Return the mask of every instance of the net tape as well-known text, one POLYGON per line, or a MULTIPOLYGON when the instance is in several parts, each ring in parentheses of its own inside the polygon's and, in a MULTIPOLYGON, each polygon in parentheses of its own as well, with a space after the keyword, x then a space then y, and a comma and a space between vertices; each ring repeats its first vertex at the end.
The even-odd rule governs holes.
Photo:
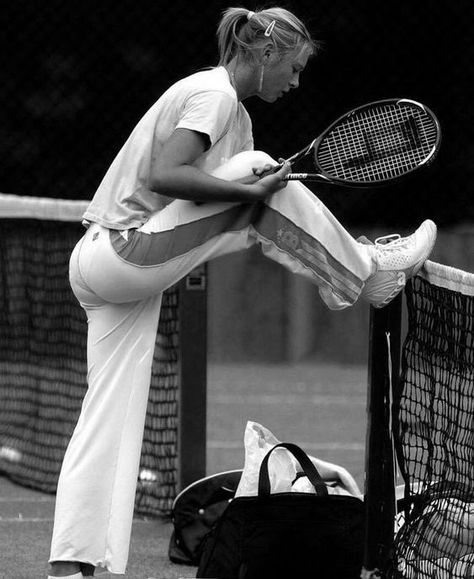
POLYGON ((398 578, 474 577, 474 279, 474 274, 428 261, 418 276, 407 286, 408 332, 403 346, 401 385, 396 407, 395 434, 398 462, 406 483, 406 509, 397 516, 396 527, 394 567, 389 576, 398 578))
MULTIPOLYGON (((86 385, 86 318, 70 288, 68 278, 68 265, 70 253, 84 231, 80 221, 88 202, 16 196, 0 194, 0 472, 20 484, 51 493, 55 491, 64 452, 78 417, 86 385)), ((179 330, 177 288, 172 288, 164 295, 155 350, 135 507, 138 513, 156 515, 168 514, 177 490, 178 446, 179 330)))

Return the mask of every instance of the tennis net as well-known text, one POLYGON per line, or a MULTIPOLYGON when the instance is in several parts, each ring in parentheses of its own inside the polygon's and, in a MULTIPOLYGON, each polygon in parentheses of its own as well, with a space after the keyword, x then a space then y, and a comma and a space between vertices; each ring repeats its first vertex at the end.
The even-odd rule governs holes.
MULTIPOLYGON (((71 251, 83 233, 81 217, 88 202, 0 195, 0 473, 23 485, 54 494, 64 453, 79 414, 86 387, 86 318, 70 288, 68 278, 68 264, 71 251)), ((180 465, 178 460, 179 432, 179 394, 182 373, 179 313, 179 285, 165 292, 156 343, 135 507, 138 513, 155 515, 168 514, 178 489, 180 465)))
POLYGON ((408 284, 406 292, 408 315, 408 329, 402 350, 401 379, 394 400, 394 438, 399 467, 405 483, 404 509, 397 515, 393 567, 388 576, 399 579, 443 577, 474 577, 474 275, 463 271, 428 261, 421 273, 408 284))

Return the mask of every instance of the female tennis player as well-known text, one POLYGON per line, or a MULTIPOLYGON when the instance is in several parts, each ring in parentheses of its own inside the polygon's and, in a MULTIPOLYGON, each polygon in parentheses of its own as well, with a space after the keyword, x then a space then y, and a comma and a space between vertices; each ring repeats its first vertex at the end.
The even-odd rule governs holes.
POLYGON ((264 153, 253 151, 252 123, 241 101, 255 96, 270 104, 298 87, 300 76, 318 47, 300 20, 286 9, 274 8, 254 12, 232 7, 223 13, 218 29, 219 65, 182 79, 168 89, 139 122, 110 167, 84 216, 87 231, 71 255, 70 275, 73 291, 88 315, 88 389, 82 411, 64 459, 58 487, 50 561, 50 577, 80 578, 91 574, 96 566, 121 575, 126 569, 152 360, 163 292, 205 261, 258 244, 267 257, 314 282, 329 309, 350 307, 360 297, 379 307, 389 302, 429 256, 437 231, 432 221, 426 221, 411 236, 370 245, 357 242, 303 183, 283 180, 290 170, 287 163, 273 173, 268 170, 277 163, 264 153))

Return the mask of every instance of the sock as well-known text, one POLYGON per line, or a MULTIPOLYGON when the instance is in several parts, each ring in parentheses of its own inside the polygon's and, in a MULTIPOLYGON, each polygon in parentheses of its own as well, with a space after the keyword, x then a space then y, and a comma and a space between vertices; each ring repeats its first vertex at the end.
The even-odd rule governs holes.
POLYGON ((77 574, 59 577, 48 576, 48 578, 46 579, 83 579, 83 576, 81 572, 78 572, 77 574))

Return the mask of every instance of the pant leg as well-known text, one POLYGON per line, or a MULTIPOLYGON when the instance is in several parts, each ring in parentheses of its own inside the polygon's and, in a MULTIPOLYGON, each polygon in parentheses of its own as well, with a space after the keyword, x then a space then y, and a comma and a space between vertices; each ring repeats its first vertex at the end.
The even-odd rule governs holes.
MULTIPOLYGON (((358 243, 309 189, 299 182, 289 182, 287 186, 263 202, 250 204, 228 203, 205 203, 197 206, 193 201, 176 200, 158 213, 154 214, 141 229, 125 232, 111 231, 107 238, 96 241, 109 256, 100 270, 109 272, 101 277, 91 269, 88 273, 98 291, 112 301, 143 298, 158 288, 162 291, 179 280, 200 263, 259 244, 264 254, 293 272, 306 277, 318 286, 322 298, 329 308, 338 309, 350 306, 357 300, 367 279, 375 272, 374 250, 371 246, 358 243), (109 284, 109 280, 119 279, 120 283, 109 284)), ((234 179, 249 174, 252 167, 272 160, 258 151, 239 154, 215 173, 222 178, 234 179)))
POLYGON ((105 302, 89 291, 77 276, 77 263, 71 265, 72 284, 87 312, 88 324, 88 390, 84 399, 81 414, 64 458, 58 486, 50 561, 61 560, 79 561, 106 568, 115 573, 124 573, 128 556, 144 424, 146 415, 150 378, 161 300, 161 293, 136 303, 114 304, 105 302))
POLYGON ((356 241, 327 208, 304 184, 295 181, 289 183, 287 187, 269 198, 264 209, 254 223, 255 233, 265 255, 281 264, 292 272, 306 277, 318 286, 321 298, 330 309, 342 309, 354 304, 359 297, 366 280, 375 272, 376 266, 373 248, 356 241))
MULTIPOLYGON (((186 268, 192 269, 191 256, 162 268, 137 267, 120 259, 111 247, 108 230, 93 224, 73 251, 70 268, 70 281, 75 294, 87 314, 88 326, 88 390, 84 399, 81 413, 64 458, 57 490, 55 517, 50 557, 50 561, 78 561, 105 568, 115 573, 124 573, 127 563, 142 439, 148 396, 152 361, 163 290, 186 274, 186 268)), ((234 238, 233 233, 228 240, 221 239, 222 251, 236 251, 246 245, 246 235, 239 230, 234 238)), ((206 207, 206 214, 214 214, 218 208, 206 207)))
MULTIPOLYGON (((357 242, 328 209, 304 184, 297 181, 289 181, 286 187, 268 199, 252 224, 254 228, 257 240, 266 256, 276 261, 294 273, 304 276, 319 286, 319 294, 330 309, 341 309, 351 305, 358 299, 365 282, 375 271, 376 267, 373 248, 357 242)), ((249 173, 249 167, 259 166, 274 162, 267 154, 257 151, 238 154, 226 164, 216 170, 214 175, 226 179, 236 179, 244 177, 249 173)))

